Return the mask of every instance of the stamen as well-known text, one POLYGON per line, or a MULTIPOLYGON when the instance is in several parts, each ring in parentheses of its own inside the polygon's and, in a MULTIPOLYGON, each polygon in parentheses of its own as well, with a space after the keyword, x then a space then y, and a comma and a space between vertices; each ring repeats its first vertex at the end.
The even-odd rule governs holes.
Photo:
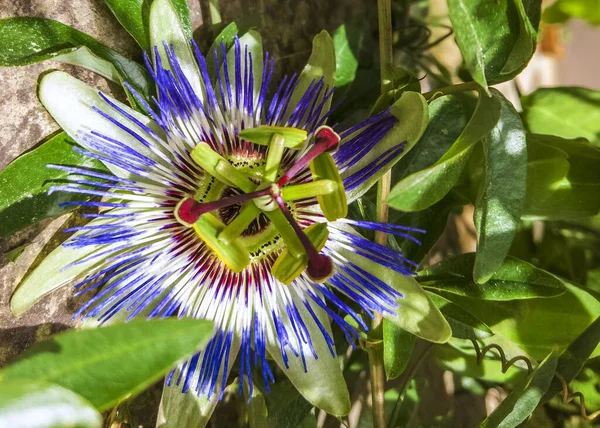
POLYGON ((333 264, 331 260, 328 256, 319 253, 308 237, 300 227, 288 209, 282 197, 278 195, 274 197, 281 210, 296 233, 303 246, 308 258, 308 264, 307 273, 311 279, 317 282, 323 282, 333 274, 333 264))
POLYGON ((200 203, 191 198, 182 199, 177 205, 175 209, 175 214, 176 218, 180 223, 190 227, 198 220, 200 216, 208 212, 223 208, 243 202, 271 194, 271 188, 261 190, 250 193, 241 194, 215 201, 200 203))
POLYGON ((333 131, 330 127, 322 126, 315 132, 315 143, 306 154, 303 155, 280 179, 277 184, 281 187, 301 171, 315 158, 322 153, 336 150, 339 144, 340 138, 338 134, 333 131))

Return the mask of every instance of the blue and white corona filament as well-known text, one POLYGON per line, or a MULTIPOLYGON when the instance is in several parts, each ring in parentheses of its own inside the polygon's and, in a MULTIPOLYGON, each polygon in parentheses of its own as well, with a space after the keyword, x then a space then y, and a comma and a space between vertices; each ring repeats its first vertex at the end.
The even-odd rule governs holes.
MULTIPOLYGON (((59 71, 47 75, 42 82, 41 99, 53 114, 58 110, 49 98, 54 87, 81 88, 77 101, 92 108, 77 126, 65 126, 67 114, 58 112, 55 119, 82 145, 74 149, 107 165, 110 174, 64 165, 49 165, 72 173, 71 183, 53 187, 54 192, 70 192, 96 197, 92 200, 67 203, 98 208, 87 225, 73 228, 74 235, 64 245, 86 255, 65 268, 81 271, 76 293, 91 295, 75 316, 105 322, 116 316, 150 318, 176 316, 209 319, 215 322, 216 332, 209 344, 170 376, 169 384, 216 400, 222 395, 231 366, 238 360, 240 377, 251 387, 257 372, 267 389, 274 377, 267 361, 268 355, 285 370, 301 370, 307 376, 325 376, 319 367, 336 367, 334 342, 329 322, 336 323, 352 343, 359 337, 356 329, 343 318, 348 315, 364 329, 368 327, 356 310, 395 316, 402 294, 375 273, 382 267, 409 276, 414 265, 399 252, 364 239, 353 228, 381 231, 415 240, 407 232, 421 232, 394 225, 347 219, 347 194, 365 183, 403 151, 402 140, 364 166, 356 167, 399 121, 387 110, 349 129, 337 132, 327 125, 333 91, 322 79, 315 79, 300 92, 301 79, 295 75, 284 78, 269 97, 274 62, 266 53, 261 73, 255 72, 257 60, 237 38, 229 54, 223 45, 214 52, 216 76, 211 78, 206 60, 192 41, 191 47, 201 81, 192 81, 171 45, 156 47, 147 65, 159 93, 152 106, 130 87, 138 104, 145 108, 147 115, 140 114, 104 94, 91 94, 80 82, 59 71)), ((295 377, 291 380, 298 385, 305 381, 295 377)))

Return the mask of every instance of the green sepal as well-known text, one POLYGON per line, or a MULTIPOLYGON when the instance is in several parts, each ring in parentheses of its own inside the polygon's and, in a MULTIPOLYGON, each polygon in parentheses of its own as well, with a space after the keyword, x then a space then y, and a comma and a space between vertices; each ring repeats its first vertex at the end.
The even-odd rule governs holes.
POLYGON ((208 173, 216 178, 220 181, 231 186, 239 188, 247 193, 254 191, 256 186, 251 182, 245 174, 236 169, 223 157, 210 148, 208 144, 204 142, 200 142, 191 152, 192 159, 208 173))
POLYGON ((274 134, 281 134, 285 140, 284 146, 291 149, 298 150, 302 148, 307 138, 307 132, 302 129, 289 127, 271 126, 264 125, 254 128, 245 129, 239 132, 238 136, 242 139, 260 145, 269 145, 274 134))
POLYGON ((328 179, 324 179, 296 185, 286 186, 281 189, 283 199, 287 201, 291 201, 308 198, 310 197, 326 195, 334 193, 338 191, 339 187, 338 183, 336 181, 328 179))
MULTIPOLYGON (((272 266, 272 272, 276 279, 288 285, 295 279, 301 275, 308 265, 308 255, 304 252, 300 257, 296 257, 285 248, 272 266)), ((316 223, 303 230, 315 248, 319 251, 324 247, 329 235, 326 223, 316 223)))
POLYGON ((245 267, 249 265, 250 261, 249 253, 239 241, 235 240, 226 244, 219 240, 219 236, 226 226, 213 215, 209 213, 205 213, 194 223, 193 227, 196 233, 227 267, 233 272, 238 273, 242 271, 245 267))
POLYGON ((337 185, 337 189, 333 192, 321 195, 317 195, 317 199, 323 213, 328 221, 334 221, 340 218, 345 218, 348 213, 348 207, 345 190, 343 185, 343 181, 339 173, 335 163, 332 157, 329 153, 322 153, 310 162, 310 168, 312 175, 314 181, 321 180, 333 180, 337 185))

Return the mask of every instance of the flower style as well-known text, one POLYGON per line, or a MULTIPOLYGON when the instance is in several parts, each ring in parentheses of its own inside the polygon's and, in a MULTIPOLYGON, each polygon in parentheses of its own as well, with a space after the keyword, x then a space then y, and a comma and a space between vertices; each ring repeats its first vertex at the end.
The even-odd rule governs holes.
MULTIPOLYGON (((65 203, 98 208, 87 225, 69 229, 75 233, 64 245, 74 260, 64 270, 69 278, 79 278, 75 290, 91 295, 75 316, 105 322, 113 318, 186 316, 213 320, 217 330, 207 345, 170 375, 167 383, 184 392, 192 391, 207 397, 207 416, 223 393, 227 376, 237 358, 239 362, 240 387, 254 383, 257 372, 266 389, 274 379, 267 360, 270 355, 311 403, 339 416, 349 410, 347 391, 337 362, 330 322, 335 322, 351 343, 359 337, 354 325, 369 329, 356 308, 372 316, 376 312, 409 330, 411 323, 403 320, 403 297, 416 296, 410 305, 427 306, 427 297, 410 278, 414 264, 396 250, 368 241, 353 228, 377 231, 417 240, 406 233, 420 230, 347 218, 348 204, 364 193, 419 137, 423 127, 408 137, 395 131, 400 121, 392 108, 338 133, 327 125, 333 91, 329 76, 312 76, 310 63, 302 74, 284 78, 272 96, 268 96, 273 70, 273 59, 262 53, 260 38, 254 31, 235 41, 229 52, 222 43, 213 53, 215 63, 210 66, 195 44, 170 40, 156 46, 146 62, 158 90, 153 107, 129 86, 136 101, 147 113, 142 114, 60 71, 49 73, 41 80, 39 94, 42 102, 66 132, 82 146, 74 149, 107 165, 110 174, 64 165, 49 165, 72 173, 72 180, 51 190, 98 197, 94 200, 65 203)), ((174 14, 167 1, 158 0, 165 15, 174 14)), ((317 37, 330 42, 325 32, 317 37)))

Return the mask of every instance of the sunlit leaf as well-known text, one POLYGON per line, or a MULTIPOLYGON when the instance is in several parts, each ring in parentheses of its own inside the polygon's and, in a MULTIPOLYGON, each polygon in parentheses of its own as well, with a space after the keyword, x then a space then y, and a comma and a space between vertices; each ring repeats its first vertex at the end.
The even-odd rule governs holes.
POLYGON ((69 174, 65 171, 48 168, 47 164, 60 164, 100 170, 105 169, 99 161, 84 156, 73 149, 73 143, 64 132, 60 132, 29 152, 16 159, 0 172, 0 236, 7 236, 26 226, 45 218, 57 216, 75 207, 60 207, 59 203, 76 200, 88 200, 90 196, 61 192, 48 194, 49 188, 65 180, 69 174))
POLYGON ((470 120, 460 135, 449 149, 432 166, 415 172, 394 185, 390 193, 388 200, 390 207, 403 211, 418 211, 429 207, 443 198, 457 182, 466 165, 474 145, 491 131, 498 121, 500 116, 501 104, 497 97, 488 97, 483 94, 479 96, 477 105, 470 120))
POLYGON ((419 273, 418 280, 426 290, 444 293, 445 298, 449 293, 476 299, 501 301, 505 300, 526 299, 541 297, 554 297, 562 294, 566 291, 561 281, 553 275, 524 261, 508 256, 497 270, 485 284, 477 284, 472 277, 472 270, 476 257, 475 253, 468 253, 457 256, 449 257, 419 273))
POLYGON ((555 353, 550 353, 535 369, 525 380, 515 387, 511 392, 488 417, 481 425, 482 428, 513 428, 518 426, 530 416, 540 402, 544 393, 548 390, 556 369, 558 357, 555 353))
POLYGON ((69 332, 57 335, 47 341, 38 343, 22 354, 18 360, 0 371, 0 382, 15 379, 24 379, 50 382, 71 390, 85 398, 99 410, 105 410, 115 405, 124 399, 138 393, 156 381, 173 367, 177 361, 192 354, 212 333, 212 323, 190 319, 163 319, 165 320, 137 321, 100 328, 69 332))
POLYGON ((498 98, 502 106, 499 121, 489 134, 482 141, 485 163, 484 172, 475 204, 474 218, 477 231, 478 243, 474 266, 473 277, 477 283, 483 283, 490 279, 508 253, 519 224, 523 202, 526 190, 527 154, 525 135, 520 117, 510 102, 503 97, 497 90, 491 89, 493 96, 498 98))
POLYGON ((464 0, 448 0, 449 15, 457 42, 468 69, 474 80, 487 90, 488 85, 510 80, 523 70, 535 51, 538 25, 541 11, 541 0, 501 0, 490 2, 475 2, 464 0))
POLYGON ((0 381, 0 426, 15 428, 48 428, 62 426, 73 426, 89 428, 102 428, 102 415, 87 401, 73 392, 59 386, 32 380, 15 379, 0 381))

